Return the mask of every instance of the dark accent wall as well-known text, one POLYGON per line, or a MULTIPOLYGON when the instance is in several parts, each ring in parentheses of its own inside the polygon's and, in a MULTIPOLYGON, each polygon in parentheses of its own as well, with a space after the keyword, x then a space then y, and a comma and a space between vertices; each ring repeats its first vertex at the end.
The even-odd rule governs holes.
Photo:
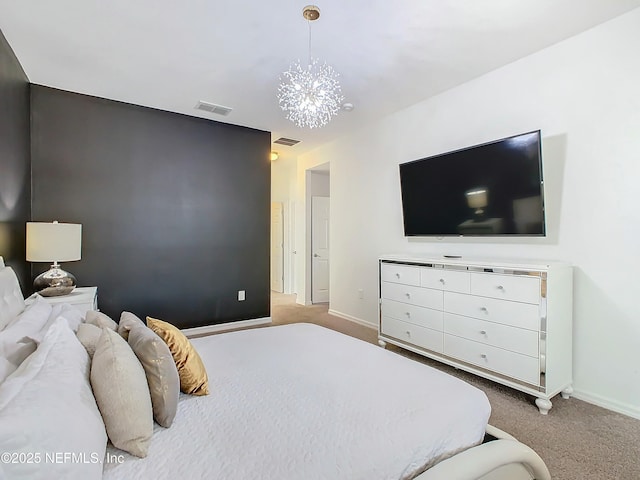
POLYGON ((30 264, 25 261, 25 224, 30 218, 30 202, 31 198, 30 183, 29 81, 14 53, 2 33, 0 31, 0 256, 4 257, 5 263, 13 267, 20 281, 24 294, 31 293, 30 264))
POLYGON ((62 264, 77 277, 79 285, 97 285, 100 310, 117 320, 124 309, 143 317, 147 315, 166 320, 184 328, 269 316, 270 171, 269 156, 271 133, 33 85, 31 89, 32 137, 32 216, 34 221, 62 221, 83 224, 82 261, 62 264), (238 290, 246 290, 246 301, 238 302, 238 290))

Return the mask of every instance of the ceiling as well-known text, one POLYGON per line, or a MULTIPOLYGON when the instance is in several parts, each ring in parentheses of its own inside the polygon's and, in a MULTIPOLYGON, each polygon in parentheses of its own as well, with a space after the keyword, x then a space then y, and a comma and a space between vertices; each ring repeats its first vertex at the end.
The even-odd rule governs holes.
POLYGON ((640 0, 397 0, 317 0, 322 17, 311 25, 312 55, 330 64, 339 72, 345 101, 355 105, 351 112, 342 111, 329 125, 319 129, 300 129, 284 118, 276 97, 279 77, 292 61, 308 58, 309 26, 302 16, 306 0, 233 0, 135 0, 56 0, 0 0, 0 27, 32 83, 215 120, 272 132, 273 141, 282 136, 302 141, 294 147, 276 146, 281 158, 291 158, 375 120, 525 56, 640 6, 640 0), (200 99, 234 109, 226 117, 193 109, 200 99))

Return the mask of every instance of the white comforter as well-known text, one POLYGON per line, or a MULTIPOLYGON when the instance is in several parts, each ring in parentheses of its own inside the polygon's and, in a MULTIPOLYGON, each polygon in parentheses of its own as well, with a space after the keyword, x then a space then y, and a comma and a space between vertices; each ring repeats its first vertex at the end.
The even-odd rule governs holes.
MULTIPOLYGON (((105 464, 104 479, 125 479, 308 480, 376 480, 412 478, 437 461, 460 450, 481 442, 490 413, 489 401, 481 391, 449 375, 378 347, 315 325, 295 324, 216 335, 192 340, 207 367, 211 394, 205 398, 181 394, 177 415, 171 429, 156 428, 148 457, 140 459, 124 454, 124 463, 110 462, 105 464)), ((106 455, 119 455, 124 453, 110 446, 106 455)))

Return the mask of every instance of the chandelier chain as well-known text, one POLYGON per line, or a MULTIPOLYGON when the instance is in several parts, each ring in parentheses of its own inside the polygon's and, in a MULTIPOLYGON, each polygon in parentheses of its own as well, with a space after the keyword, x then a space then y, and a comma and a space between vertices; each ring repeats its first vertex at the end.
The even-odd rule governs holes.
POLYGON ((312 62, 311 60, 312 58, 312 53, 311 30, 311 21, 307 19, 308 29, 308 62, 309 66, 312 62))

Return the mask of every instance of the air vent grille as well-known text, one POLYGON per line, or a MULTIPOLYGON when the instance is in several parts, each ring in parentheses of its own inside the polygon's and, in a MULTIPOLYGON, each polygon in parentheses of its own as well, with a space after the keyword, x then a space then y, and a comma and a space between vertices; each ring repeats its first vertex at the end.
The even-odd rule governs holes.
POLYGON ((227 116, 232 110, 232 108, 219 105, 203 101, 199 101, 194 108, 196 109, 224 116, 227 116))
POLYGON ((300 142, 300 141, 288 138, 282 137, 272 142, 274 143, 287 146, 291 146, 295 145, 300 142))

